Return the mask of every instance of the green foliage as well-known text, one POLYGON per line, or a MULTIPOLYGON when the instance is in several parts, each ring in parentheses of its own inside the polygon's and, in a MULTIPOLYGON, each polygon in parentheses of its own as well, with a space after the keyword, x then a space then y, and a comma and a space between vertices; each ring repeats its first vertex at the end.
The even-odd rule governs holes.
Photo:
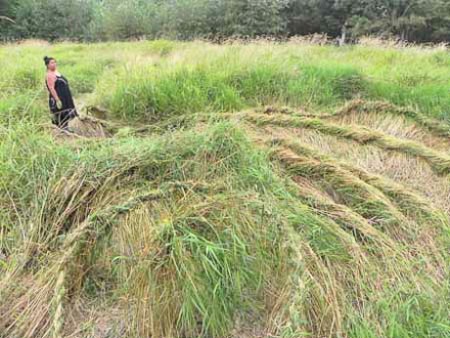
POLYGON ((292 44, 279 45, 276 52, 269 46, 251 46, 215 47, 202 43, 196 43, 189 47, 180 43, 177 48, 169 42, 158 41, 145 44, 145 50, 151 52, 158 60, 147 64, 126 64, 102 76, 96 91, 97 103, 109 109, 114 116, 128 120, 153 121, 188 113, 219 111, 220 112, 235 111, 256 105, 285 104, 315 109, 332 108, 354 98, 363 98, 388 101, 401 106, 409 106, 434 117, 447 118, 450 114, 450 96, 445 94, 449 84, 448 79, 447 54, 437 50, 429 54, 418 51, 385 50, 381 52, 374 47, 362 47, 336 50, 328 47, 311 47, 299 52, 300 48, 292 44), (169 56, 160 58, 162 53, 169 56))
POLYGON ((172 0, 168 1, 152 0, 78 0, 74 1, 64 0, 23 0, 0 5, 0 30, 4 35, 4 39, 11 38, 73 39, 96 40, 112 39, 165 38, 180 39, 241 37, 272 36, 280 37, 316 33, 325 33, 332 37, 351 38, 356 39, 362 35, 374 35, 384 37, 397 37, 404 40, 423 42, 430 42, 450 41, 450 3, 445 0, 422 1, 418 0, 378 0, 374 1, 364 0, 261 0, 257 1, 245 0, 172 0), (12 18, 15 22, 6 18, 12 18))
POLYGON ((288 0, 265 0, 259 1, 243 0, 234 0, 230 1, 215 1, 216 5, 214 9, 218 21, 212 23, 216 28, 215 33, 224 36, 234 36, 232 35, 245 36, 278 35, 285 33, 285 20, 281 14, 288 4, 288 0))
POLYGON ((416 41, 449 41, 450 35, 449 25, 450 15, 450 4, 444 0, 421 1, 417 0, 402 0, 398 1, 382 0, 356 0, 337 0, 333 1, 323 0, 302 0, 291 2, 287 15, 289 22, 289 34, 308 34, 318 32, 323 32, 333 36, 340 36, 344 30, 354 38, 364 35, 377 35, 383 37, 397 37, 403 40, 416 41))
MULTIPOLYGON (((270 56, 263 51, 250 57, 244 62, 233 61, 230 52, 218 58, 213 55, 200 64, 180 64, 173 66, 168 61, 159 63, 153 67, 143 66, 127 67, 104 78, 99 85, 98 97, 100 103, 110 109, 114 116, 131 120, 145 119, 155 121, 165 117, 187 113, 214 111, 224 112, 238 110, 248 106, 261 105, 281 102, 297 105, 326 106, 365 94, 367 85, 364 75, 353 67, 336 65, 329 66, 306 63, 303 67, 293 63, 287 68, 287 64, 270 56)), ((196 50, 188 50, 188 54, 193 53, 197 54, 196 50)))
POLYGON ((20 38, 39 38, 51 40, 60 39, 78 39, 82 38, 87 27, 93 18, 93 12, 92 10, 95 0, 78 0, 74 1, 64 0, 26 0, 19 1, 12 8, 14 15, 15 24, 11 27, 13 36, 20 38))

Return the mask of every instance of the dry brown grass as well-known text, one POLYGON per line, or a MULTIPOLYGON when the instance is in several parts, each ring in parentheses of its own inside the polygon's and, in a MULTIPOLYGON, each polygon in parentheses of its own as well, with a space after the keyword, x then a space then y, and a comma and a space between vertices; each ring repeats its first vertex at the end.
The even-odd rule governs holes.
POLYGON ((443 175, 450 173, 450 156, 425 146, 423 144, 407 140, 402 140, 367 128, 352 126, 351 128, 347 126, 342 126, 315 118, 297 117, 287 116, 279 114, 270 116, 261 114, 245 114, 244 118, 260 126, 271 125, 311 129, 326 134, 340 137, 352 140, 361 144, 372 144, 385 150, 395 151, 417 157, 427 161, 436 172, 443 175))
POLYGON ((446 137, 441 137, 429 131, 424 129, 405 117, 397 115, 384 113, 370 112, 362 114, 358 112, 351 112, 351 113, 330 118, 332 121, 341 125, 353 126, 364 126, 397 138, 419 142, 431 148, 445 152, 448 152, 450 144, 450 139, 446 137))
POLYGON ((450 186, 447 177, 438 175, 432 170, 428 164, 421 160, 404 154, 392 153, 371 145, 361 145, 355 142, 337 137, 324 134, 313 130, 272 127, 266 127, 267 134, 274 138, 290 138, 294 140, 298 140, 307 145, 326 155, 343 160, 367 171, 367 172, 386 177, 407 187, 411 190, 416 191, 427 199, 439 209, 444 211, 449 215, 450 207, 450 186))
POLYGON ((392 200, 406 215, 411 214, 415 217, 423 217, 430 220, 448 222, 443 215, 439 215, 440 211, 428 200, 419 194, 403 185, 384 177, 380 175, 373 174, 363 169, 341 160, 326 156, 319 151, 303 143, 289 139, 277 139, 273 142, 281 144, 291 149, 298 154, 319 160, 325 163, 336 166, 348 171, 365 182, 377 188, 392 200))
POLYGON ((384 101, 367 101, 360 99, 355 99, 346 103, 343 107, 331 112, 312 112, 299 108, 272 106, 267 106, 263 109, 255 111, 269 115, 274 114, 283 114, 301 117, 326 119, 344 125, 364 126, 377 131, 396 137, 409 140, 415 140, 432 148, 447 151, 450 141, 450 126, 447 122, 438 120, 425 116, 413 108, 403 108, 384 101))

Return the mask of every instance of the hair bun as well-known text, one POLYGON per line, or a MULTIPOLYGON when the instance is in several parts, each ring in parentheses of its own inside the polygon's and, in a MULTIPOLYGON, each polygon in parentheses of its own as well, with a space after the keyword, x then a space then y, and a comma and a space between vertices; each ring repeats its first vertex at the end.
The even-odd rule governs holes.
POLYGON ((46 56, 45 55, 43 59, 46 66, 49 64, 51 60, 54 60, 54 58, 46 56))

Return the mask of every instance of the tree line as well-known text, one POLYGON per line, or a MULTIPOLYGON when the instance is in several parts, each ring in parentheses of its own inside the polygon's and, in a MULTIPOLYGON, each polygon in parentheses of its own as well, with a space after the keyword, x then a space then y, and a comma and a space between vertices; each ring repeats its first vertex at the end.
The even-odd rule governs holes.
POLYGON ((233 37, 257 37, 262 36, 283 37, 321 33, 343 41, 369 35, 415 42, 450 42, 450 0, 444 0, 0 0, 0 32, 2 39, 15 39, 34 38, 50 40, 67 39, 89 41, 146 38, 167 38, 188 40, 196 38, 217 39, 233 37))

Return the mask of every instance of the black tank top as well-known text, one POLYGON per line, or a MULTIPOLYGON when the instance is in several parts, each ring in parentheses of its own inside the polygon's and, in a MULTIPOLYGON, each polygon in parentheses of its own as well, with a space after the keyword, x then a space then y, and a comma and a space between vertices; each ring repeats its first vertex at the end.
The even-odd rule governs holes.
MULTIPOLYGON (((70 89, 68 81, 63 75, 56 75, 55 90, 62 104, 62 110, 68 109, 75 108, 73 98, 70 89)), ((50 107, 53 111, 56 104, 52 96, 46 79, 46 85, 49 92, 49 101, 50 107)))

